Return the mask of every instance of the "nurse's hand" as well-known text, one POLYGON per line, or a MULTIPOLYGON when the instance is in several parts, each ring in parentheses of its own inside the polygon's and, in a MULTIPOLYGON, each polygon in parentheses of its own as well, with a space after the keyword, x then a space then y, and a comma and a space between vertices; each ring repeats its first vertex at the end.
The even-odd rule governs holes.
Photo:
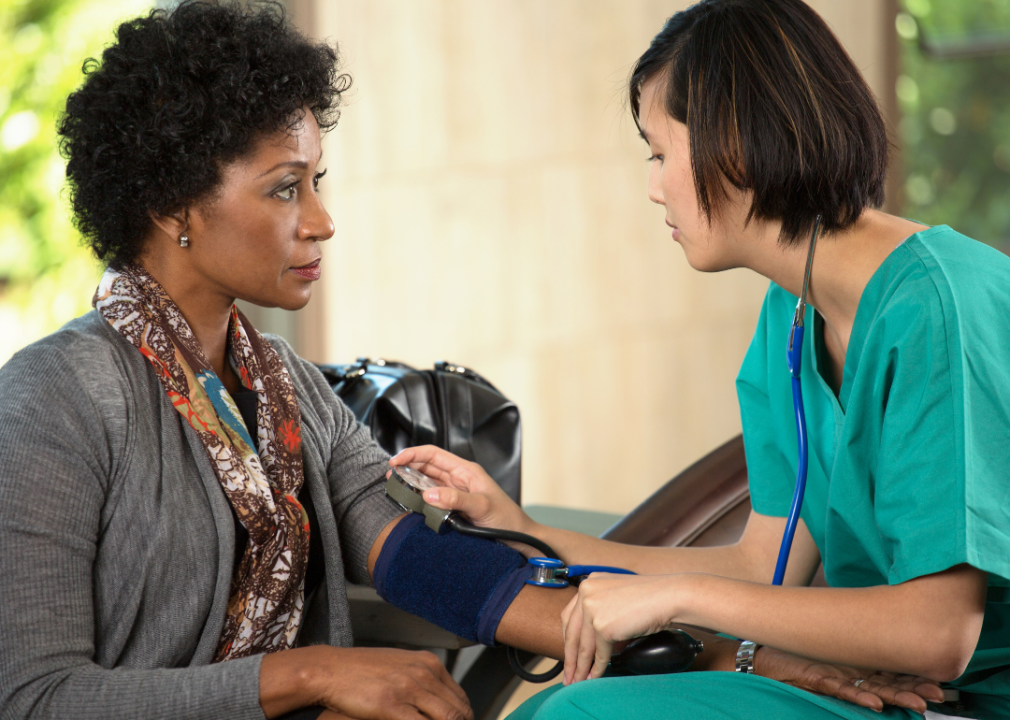
POLYGON ((436 446, 428 445, 404 449, 389 461, 391 466, 407 465, 431 478, 443 487, 424 491, 424 498, 427 503, 439 508, 454 510, 460 513, 473 524, 480 527, 490 527, 536 535, 537 526, 477 463, 468 461, 436 446))
POLYGON ((936 682, 923 677, 901 676, 891 673, 868 671, 845 666, 822 663, 768 647, 760 647, 754 658, 754 670, 756 674, 783 682, 809 691, 842 699, 879 712, 886 705, 894 705, 922 713, 927 709, 926 701, 943 702, 943 692, 936 682), (858 686, 853 683, 861 680, 858 686))
POLYGON ((656 633, 670 626, 674 610, 670 600, 676 596, 677 575, 641 575, 633 576, 604 573, 593 573, 579 585, 579 591, 562 612, 562 620, 565 648, 564 685, 602 676, 609 665, 614 643, 656 633))

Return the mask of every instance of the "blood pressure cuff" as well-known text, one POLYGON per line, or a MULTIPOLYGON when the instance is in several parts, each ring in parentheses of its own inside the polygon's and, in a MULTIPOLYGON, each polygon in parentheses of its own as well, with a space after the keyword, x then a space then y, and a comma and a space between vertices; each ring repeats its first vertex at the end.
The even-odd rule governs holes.
POLYGON ((402 609, 432 622, 464 638, 487 645, 495 645, 494 636, 502 616, 532 573, 532 569, 521 554, 495 541, 467 536, 451 531, 439 536, 425 525, 423 515, 412 513, 398 523, 385 541, 373 571, 373 579, 376 590, 382 598, 402 609))

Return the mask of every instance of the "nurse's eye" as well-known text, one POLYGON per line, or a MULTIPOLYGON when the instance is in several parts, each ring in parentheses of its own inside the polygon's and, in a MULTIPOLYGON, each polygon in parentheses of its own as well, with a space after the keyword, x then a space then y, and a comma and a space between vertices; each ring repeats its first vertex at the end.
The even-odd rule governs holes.
POLYGON ((313 189, 318 191, 318 187, 319 181, 326 175, 327 169, 321 172, 314 175, 313 180, 313 189))
POLYGON ((656 161, 662 162, 663 160, 663 155, 653 155, 646 159, 648 160, 646 161, 650 163, 656 161))

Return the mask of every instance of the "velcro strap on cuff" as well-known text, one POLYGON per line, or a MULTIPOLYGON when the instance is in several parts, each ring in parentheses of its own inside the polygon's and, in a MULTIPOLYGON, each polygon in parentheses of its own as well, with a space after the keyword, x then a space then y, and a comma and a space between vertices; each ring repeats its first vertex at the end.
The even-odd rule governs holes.
POLYGON ((430 621, 464 638, 487 645, 494 645, 494 636, 502 616, 532 573, 532 569, 521 554, 502 544, 453 532, 438 535, 425 526, 423 516, 412 513, 398 522, 384 544, 373 571, 373 581, 379 595, 396 606, 430 621))

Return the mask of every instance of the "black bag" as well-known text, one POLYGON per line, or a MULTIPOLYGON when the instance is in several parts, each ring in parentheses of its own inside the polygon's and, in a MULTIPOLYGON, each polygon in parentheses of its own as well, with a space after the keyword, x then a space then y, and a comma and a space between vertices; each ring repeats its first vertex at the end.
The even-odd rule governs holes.
POLYGON ((356 364, 319 366, 335 393, 370 430, 380 446, 391 454, 415 445, 434 444, 463 458, 480 464, 512 499, 520 503, 521 477, 521 423, 517 406, 501 394, 492 384, 472 370, 442 361, 436 362, 433 370, 417 370, 403 363, 359 358, 356 364))

